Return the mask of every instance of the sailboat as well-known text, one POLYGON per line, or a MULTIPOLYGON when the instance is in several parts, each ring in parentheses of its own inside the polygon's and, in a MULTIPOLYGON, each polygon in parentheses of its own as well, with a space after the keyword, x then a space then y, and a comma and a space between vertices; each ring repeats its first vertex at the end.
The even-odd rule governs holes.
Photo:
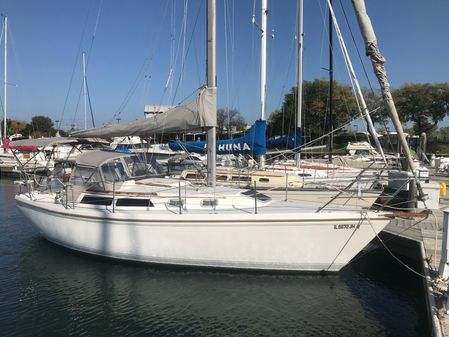
POLYGON ((4 62, 4 77, 3 84, 4 88, 3 105, 3 134, 0 125, 0 174, 11 175, 20 175, 21 170, 24 170, 28 172, 38 172, 45 171, 50 168, 47 164, 45 156, 41 154, 33 155, 25 149, 22 151, 18 151, 13 155, 8 146, 11 140, 22 137, 20 134, 12 135, 7 136, 7 119, 8 101, 7 88, 9 84, 8 79, 8 17, 3 15, 3 22, 4 62))
MULTIPOLYGON (((185 130, 208 130, 208 186, 200 188, 184 181, 146 176, 146 168, 133 154, 108 151, 92 151, 78 156, 69 181, 58 190, 40 190, 27 183, 28 189, 16 196, 17 206, 46 239, 63 246, 90 254, 133 261, 191 266, 266 270, 325 271, 336 272, 346 265, 356 255, 386 226, 392 217, 391 213, 367 210, 359 207, 345 207, 304 202, 276 201, 257 191, 257 185, 252 191, 216 186, 215 179, 215 157, 216 95, 215 72, 215 0, 207 0, 207 43, 207 84, 193 102, 147 119, 76 132, 78 137, 140 136, 162 132, 167 133, 185 130)), ((12 142, 12 147, 27 144, 33 140, 12 142)))

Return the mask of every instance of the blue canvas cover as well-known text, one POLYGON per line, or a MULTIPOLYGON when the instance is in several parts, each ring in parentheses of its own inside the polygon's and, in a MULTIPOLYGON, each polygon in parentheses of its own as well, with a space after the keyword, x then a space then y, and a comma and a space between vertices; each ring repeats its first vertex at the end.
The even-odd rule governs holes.
POLYGON ((299 149, 302 145, 302 128, 297 127, 296 130, 296 135, 292 133, 287 136, 286 136, 275 138, 268 139, 267 142, 266 147, 270 149, 277 148, 282 148, 293 149, 299 151, 299 149))
MULTIPOLYGON (((232 139, 224 140, 217 140, 217 154, 240 154, 261 155, 266 154, 266 121, 262 120, 257 120, 255 123, 244 136, 232 139)), ((192 141, 190 142, 170 142, 169 147, 175 151, 183 150, 196 153, 205 154, 207 142, 203 141, 192 141)))

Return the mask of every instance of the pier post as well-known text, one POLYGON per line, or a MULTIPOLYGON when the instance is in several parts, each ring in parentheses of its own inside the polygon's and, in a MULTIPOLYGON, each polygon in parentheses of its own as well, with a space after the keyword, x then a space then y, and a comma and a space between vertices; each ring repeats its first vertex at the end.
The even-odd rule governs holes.
POLYGON ((449 278, 449 269, 448 252, 449 246, 448 248, 449 238, 449 208, 442 209, 444 214, 443 223, 442 244, 441 251, 441 255, 439 267, 438 271, 439 273, 440 278, 445 279, 449 278))
MULTIPOLYGON (((442 242, 440 262, 438 272, 439 278, 445 281, 449 278, 449 269, 448 252, 449 246, 448 248, 449 238, 449 207, 442 210, 444 214, 443 221, 443 225, 442 242)), ((449 314, 449 298, 447 296, 445 306, 446 314, 449 314)))
POLYGON ((411 211, 417 207, 417 187, 416 180, 412 178, 409 183, 408 200, 408 204, 407 206, 410 210, 411 211))

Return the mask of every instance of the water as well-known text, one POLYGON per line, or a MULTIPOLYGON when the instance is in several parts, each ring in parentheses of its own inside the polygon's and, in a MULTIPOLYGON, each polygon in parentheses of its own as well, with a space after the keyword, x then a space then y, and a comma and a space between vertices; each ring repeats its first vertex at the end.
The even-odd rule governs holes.
POLYGON ((238 272, 173 268, 124 263, 73 252, 50 243, 43 239, 18 211, 13 198, 15 189, 12 181, 2 179, 0 186, 0 335, 5 336, 352 336, 430 336, 421 280, 403 268, 382 250, 378 249, 356 260, 336 275, 308 275, 238 272))

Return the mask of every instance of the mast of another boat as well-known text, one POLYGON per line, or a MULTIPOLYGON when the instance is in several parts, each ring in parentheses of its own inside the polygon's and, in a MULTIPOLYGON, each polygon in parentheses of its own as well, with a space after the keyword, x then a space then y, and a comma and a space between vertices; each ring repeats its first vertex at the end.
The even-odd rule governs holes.
MULTIPOLYGON (((3 128, 3 137, 5 137, 6 139, 7 133, 7 121, 6 123, 7 115, 7 43, 8 27, 8 23, 7 16, 5 16, 4 19, 4 72, 4 94, 3 107, 4 111, 3 128)), ((1 137, 0 141, 2 142, 2 138, 1 137)))
MULTIPOLYGON (((216 89, 216 0, 207 0, 207 54, 206 58, 207 70, 207 87, 216 89)), ((208 128, 207 133, 207 182, 208 186, 215 187, 216 185, 216 126, 208 128)), ((216 101, 216 96, 214 98, 216 101)))
POLYGON ((87 129, 87 88, 86 69, 86 65, 85 54, 83 51, 82 55, 83 67, 83 87, 84 105, 84 129, 87 129))
POLYGON ((403 130, 393 99, 390 89, 390 85, 387 76, 385 66, 385 60, 383 56, 380 52, 377 43, 377 39, 370 19, 367 13, 364 0, 352 0, 353 6, 362 35, 365 42, 366 54, 370 57, 373 68, 380 85, 383 99, 387 107, 388 112, 393 123, 403 150, 408 162, 409 169, 414 176, 417 186, 418 192, 418 196, 421 200, 424 199, 424 194, 418 178, 410 152, 408 144, 404 134, 403 130))
MULTIPOLYGON (((266 57, 267 35, 267 13, 268 15, 267 6, 267 0, 261 0, 261 7, 262 11, 261 16, 261 28, 260 26, 261 32, 261 75, 260 79, 261 91, 261 112, 260 119, 265 121, 266 117, 266 57)), ((260 169, 265 169, 265 155, 260 155, 259 159, 259 163, 260 169)))
POLYGON ((329 21, 328 25, 329 61, 329 96, 328 109, 329 107, 328 116, 328 160, 331 164, 332 162, 333 138, 333 67, 333 28, 331 11, 332 5, 332 0, 329 0, 329 21))
POLYGON ((299 169, 300 165, 301 154, 299 146, 302 146, 302 98, 303 76, 302 72, 303 70, 303 38, 304 34, 303 29, 303 0, 298 0, 298 54, 297 93, 297 128, 295 134, 295 142, 296 153, 295 157, 296 161, 296 165, 299 169), (297 136, 300 139, 296 139, 297 136))

